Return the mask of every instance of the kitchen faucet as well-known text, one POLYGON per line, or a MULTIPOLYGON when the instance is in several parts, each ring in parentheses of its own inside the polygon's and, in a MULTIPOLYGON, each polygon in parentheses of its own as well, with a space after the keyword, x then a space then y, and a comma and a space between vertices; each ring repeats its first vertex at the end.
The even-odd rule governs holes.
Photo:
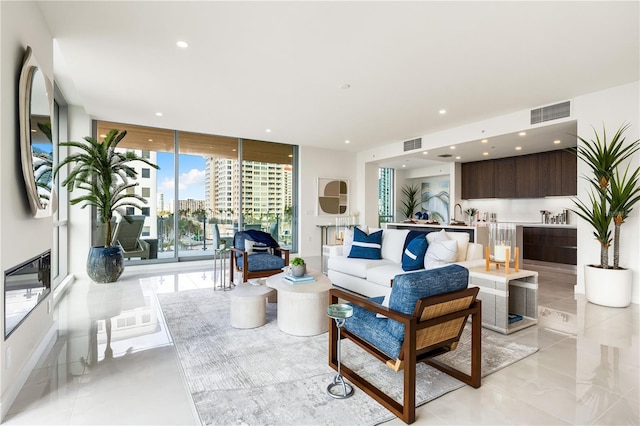
POLYGON ((456 221, 457 221, 456 216, 457 210, 455 209, 460 208, 460 212, 462 216, 462 212, 463 214, 462 208, 460 203, 456 203, 454 207, 454 215, 453 220, 456 221))

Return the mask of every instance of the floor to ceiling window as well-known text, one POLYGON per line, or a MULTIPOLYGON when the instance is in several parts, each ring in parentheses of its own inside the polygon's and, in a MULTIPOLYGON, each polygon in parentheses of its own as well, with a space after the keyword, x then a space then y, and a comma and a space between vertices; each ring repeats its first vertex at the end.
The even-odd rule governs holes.
POLYGON ((282 245, 296 250, 293 210, 294 178, 293 170, 295 147, 291 145, 188 132, 158 129, 108 122, 97 122, 97 133, 99 138, 113 128, 128 131, 127 135, 119 146, 126 150, 134 150, 137 154, 148 158, 159 166, 159 171, 142 165, 138 169, 137 185, 134 191, 148 200, 142 209, 128 208, 119 215, 142 215, 146 218, 139 238, 151 246, 150 255, 145 259, 134 258, 133 262, 172 260, 184 258, 192 259, 213 256, 214 250, 223 240, 232 238, 239 229, 260 229, 270 234, 282 245))
POLYGON ((379 193, 379 227, 381 223, 393 222, 394 218, 393 195, 393 185, 394 169, 390 168, 379 168, 378 195, 379 193))

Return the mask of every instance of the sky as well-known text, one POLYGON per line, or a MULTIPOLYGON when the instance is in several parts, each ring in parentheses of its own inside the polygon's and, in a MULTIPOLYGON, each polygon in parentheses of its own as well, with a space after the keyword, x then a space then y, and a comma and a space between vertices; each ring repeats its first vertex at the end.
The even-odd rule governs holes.
MULTIPOLYGON (((200 156, 180 154, 179 159, 179 199, 186 199, 190 198, 200 200, 205 199, 205 158, 200 156)), ((164 204, 173 202, 175 185, 174 176, 174 157, 173 153, 157 152, 157 163, 160 168, 157 173, 158 193, 164 194, 164 204)))

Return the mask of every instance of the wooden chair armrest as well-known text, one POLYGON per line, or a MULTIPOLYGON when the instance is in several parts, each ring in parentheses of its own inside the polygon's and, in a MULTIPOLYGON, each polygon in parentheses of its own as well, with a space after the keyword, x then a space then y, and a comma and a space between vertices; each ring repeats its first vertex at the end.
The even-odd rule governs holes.
POLYGON ((279 247, 274 249, 274 253, 276 251, 280 252, 280 255, 284 254, 285 267, 289 264, 290 250, 279 247))
POLYGON ((234 247, 230 247, 230 251, 243 255, 245 255, 248 253, 245 251, 234 247))
POLYGON ((393 310, 380 304, 374 302, 358 294, 346 290, 335 288, 330 289, 330 303, 333 304, 338 303, 338 298, 363 308, 383 315, 390 319, 392 319, 407 325, 416 318, 411 315, 405 314, 401 312, 393 310))

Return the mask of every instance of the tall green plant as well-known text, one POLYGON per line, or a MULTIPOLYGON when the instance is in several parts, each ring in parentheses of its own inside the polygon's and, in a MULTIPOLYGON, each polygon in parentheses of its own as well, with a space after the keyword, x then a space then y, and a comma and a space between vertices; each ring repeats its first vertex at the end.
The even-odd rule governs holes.
POLYGON ((419 204, 417 197, 419 190, 419 185, 407 185, 409 184, 403 186, 401 190, 404 198, 401 200, 402 206, 401 210, 407 219, 411 219, 416 208, 419 204))
POLYGON ((572 209, 577 215, 592 225, 594 230, 593 234, 600 245, 600 268, 609 268, 609 261, 608 250, 613 240, 614 246, 614 268, 618 268, 620 227, 634 206, 640 199, 640 188, 638 184, 640 170, 636 169, 628 176, 629 165, 621 177, 618 168, 640 149, 640 139, 630 143, 625 143, 624 133, 628 128, 630 124, 623 124, 616 132, 611 140, 607 141, 606 131, 603 126, 602 138, 594 128, 595 139, 587 140, 578 136, 581 143, 574 151, 578 157, 588 165, 593 176, 589 177, 583 176, 591 185, 588 203, 578 199, 574 200, 577 209, 572 209), (612 241, 610 226, 613 221, 615 225, 615 235, 612 241))
POLYGON ((134 193, 127 193, 127 189, 137 186, 138 182, 130 182, 129 179, 134 177, 138 174, 130 164, 135 161, 140 161, 158 170, 158 166, 132 152, 117 152, 116 148, 126 135, 126 131, 120 132, 114 128, 106 136, 101 143, 92 137, 85 137, 83 142, 63 142, 58 145, 76 148, 81 152, 71 154, 62 160, 55 168, 54 175, 58 173, 62 167, 72 164, 72 168, 62 184, 71 193, 76 189, 84 190, 83 194, 70 200, 71 205, 82 203, 81 208, 96 206, 99 221, 106 224, 105 235, 105 246, 110 246, 112 233, 111 226, 111 219, 115 210, 125 207, 143 208, 140 203, 146 203, 146 199, 134 193))

